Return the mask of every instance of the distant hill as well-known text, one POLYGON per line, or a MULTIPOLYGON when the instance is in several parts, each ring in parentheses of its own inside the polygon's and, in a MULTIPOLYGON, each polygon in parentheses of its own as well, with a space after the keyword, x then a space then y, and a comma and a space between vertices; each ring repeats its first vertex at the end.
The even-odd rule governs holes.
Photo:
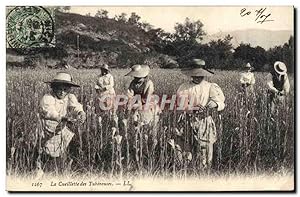
MULTIPOLYGON (((59 67, 67 62, 68 66, 79 68, 83 67, 88 68, 98 67, 105 63, 113 67, 127 67, 139 63, 147 63, 153 67, 178 67, 177 63, 172 57, 158 53, 153 48, 158 40, 154 29, 147 31, 138 24, 114 20, 116 19, 87 16, 71 13, 56 12, 55 17, 55 23, 56 35, 55 33, 56 48, 41 49, 36 52, 31 52, 32 56, 25 55, 26 64, 32 63, 35 67, 44 66, 55 68, 59 67)), ((13 57, 16 55, 13 50, 8 49, 6 53, 13 57)), ((7 62, 11 62, 17 58, 7 58, 7 62)), ((19 58, 17 62, 20 66, 19 58)))
POLYGON ((203 40, 204 43, 208 43, 211 40, 215 40, 224 38, 225 36, 229 34, 233 37, 232 42, 233 46, 236 47, 241 43, 250 43, 252 47, 253 46, 260 46, 267 50, 272 47, 282 45, 288 41, 291 35, 293 35, 293 32, 288 30, 273 31, 269 30, 257 29, 248 29, 244 30, 238 30, 234 31, 220 32, 210 35, 206 35, 203 40))
POLYGON ((108 63, 111 65, 116 65, 122 63, 126 64, 131 64, 135 62, 126 62, 125 59, 138 61, 139 54, 150 51, 149 46, 152 38, 142 29, 127 23, 107 18, 99 18, 88 16, 83 16, 78 14, 66 13, 60 13, 56 13, 57 31, 56 39, 67 52, 69 57, 74 56, 75 60, 78 55, 77 51, 79 43, 79 54, 85 66, 95 66, 90 64, 97 64, 108 63))

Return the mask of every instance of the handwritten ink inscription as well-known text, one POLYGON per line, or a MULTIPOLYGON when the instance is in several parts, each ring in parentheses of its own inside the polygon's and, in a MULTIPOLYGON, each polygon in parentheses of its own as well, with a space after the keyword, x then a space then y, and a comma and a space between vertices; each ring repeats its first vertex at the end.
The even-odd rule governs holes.
POLYGON ((242 17, 246 17, 251 15, 255 15, 254 21, 258 23, 262 24, 266 22, 268 22, 275 21, 269 17, 271 17, 271 12, 270 14, 267 10, 267 8, 262 8, 254 10, 254 12, 250 10, 247 10, 247 8, 242 8, 240 11, 240 16, 242 17))

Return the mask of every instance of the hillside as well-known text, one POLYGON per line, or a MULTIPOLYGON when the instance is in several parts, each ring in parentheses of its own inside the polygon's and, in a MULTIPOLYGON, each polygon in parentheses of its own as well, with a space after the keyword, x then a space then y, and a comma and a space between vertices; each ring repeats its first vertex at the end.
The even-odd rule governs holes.
MULTIPOLYGON (((142 28, 129 23, 108 18, 99 18, 71 13, 67 13, 57 12, 55 16, 56 33, 55 37, 56 41, 56 47, 54 48, 39 50, 40 55, 24 56, 31 62, 45 64, 49 67, 54 67, 66 61, 70 66, 79 68, 82 67, 97 67, 104 63, 110 64, 113 68, 115 66, 122 67, 127 67, 133 64, 147 62, 156 67, 161 67, 165 66, 169 63, 174 63, 173 59, 165 55, 156 53, 153 47, 155 44, 156 36, 155 32, 151 30, 147 32, 142 28), (147 57, 145 57, 144 53, 147 53, 147 57)), ((7 50, 8 55, 11 53, 15 55, 12 50, 7 50)), ((6 60, 10 62, 11 57, 6 60)))
POLYGON ((98 18, 73 14, 59 13, 56 15, 57 27, 57 40, 61 42, 71 48, 75 49, 77 48, 76 44, 77 40, 76 36, 79 35, 80 37, 80 49, 106 50, 110 48, 118 46, 115 51, 121 50, 124 46, 127 50, 140 52, 147 51, 147 44, 149 44, 149 38, 144 31, 131 25, 118 21, 112 19, 104 18, 98 18))

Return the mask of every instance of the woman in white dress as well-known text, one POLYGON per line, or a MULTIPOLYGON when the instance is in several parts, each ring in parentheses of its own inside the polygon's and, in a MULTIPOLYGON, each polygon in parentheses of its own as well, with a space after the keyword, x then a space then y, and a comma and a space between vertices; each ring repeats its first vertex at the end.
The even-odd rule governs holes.
MULTIPOLYGON (((56 75, 52 81, 45 82, 50 84, 51 92, 44 95, 40 102, 40 122, 41 126, 39 135, 40 147, 40 153, 45 153, 52 158, 61 158, 67 153, 67 149, 72 139, 73 144, 77 144, 76 139, 74 140, 75 133, 67 127, 67 123, 77 120, 82 123, 85 121, 86 117, 82 104, 79 103, 75 95, 70 92, 72 87, 81 87, 74 83, 71 75, 65 72, 61 72, 56 75)), ((40 155, 38 159, 39 166, 41 166, 40 155)), ((76 150, 71 150, 72 154, 76 152, 76 150)), ((74 149, 78 148, 73 145, 72 148, 74 149)))
POLYGON ((245 69, 246 71, 241 73, 241 75, 240 82, 242 87, 242 91, 244 92, 246 96, 249 96, 250 94, 254 94, 254 90, 255 78, 253 71, 253 67, 249 64, 251 63, 247 63, 245 67, 245 69))
POLYGON ((136 98, 140 98, 140 100, 137 99, 134 105, 130 106, 132 113, 132 118, 135 124, 141 126, 146 126, 150 127, 149 139, 151 142, 151 149, 153 151, 157 144, 157 128, 159 119, 159 115, 160 111, 159 106, 152 100, 152 96, 154 92, 154 85, 152 81, 148 76, 150 72, 149 66, 145 65, 135 65, 131 67, 131 71, 125 76, 130 76, 134 77, 129 86, 127 91, 127 95, 129 99, 128 103, 129 103, 136 98))
POLYGON ((115 108, 114 103, 116 95, 114 87, 114 80, 113 76, 110 72, 109 65, 105 64, 100 67, 101 71, 101 72, 96 81, 95 89, 97 94, 96 105, 96 110, 97 114, 101 117, 101 119, 105 121, 106 117, 107 118, 113 122, 114 126, 118 126, 118 121, 117 112, 116 114, 117 109, 115 108))
POLYGON ((212 162, 213 156, 213 146, 217 139, 217 131, 215 123, 212 117, 207 111, 207 110, 215 108, 218 112, 224 109, 225 105, 224 103, 225 99, 224 95, 221 89, 217 84, 206 81, 205 77, 208 77, 213 75, 212 73, 200 67, 206 64, 204 61, 199 59, 194 59, 194 65, 198 66, 198 67, 183 71, 185 72, 183 73, 192 79, 188 82, 184 83, 178 88, 177 92, 178 104, 180 108, 184 108, 189 113, 200 114, 199 116, 195 115, 191 120, 190 125, 193 131, 195 139, 200 147, 200 154, 203 167, 210 167, 212 162), (190 109, 191 106, 198 108, 199 109, 190 109), (184 101, 183 103, 182 98, 184 101))
POLYGON ((96 89, 99 105, 100 110, 104 110, 108 107, 110 109, 114 108, 113 107, 113 102, 115 98, 116 94, 114 88, 114 79, 110 72, 108 65, 104 64, 100 69, 101 69, 101 72, 96 81, 95 89, 96 89))

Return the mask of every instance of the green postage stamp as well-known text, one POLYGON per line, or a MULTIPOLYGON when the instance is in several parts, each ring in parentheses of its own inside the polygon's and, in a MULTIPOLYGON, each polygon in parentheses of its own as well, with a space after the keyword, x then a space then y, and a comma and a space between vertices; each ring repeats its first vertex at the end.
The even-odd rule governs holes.
POLYGON ((6 33, 7 47, 12 48, 21 48, 44 47, 54 47, 55 36, 54 32, 55 28, 54 17, 54 13, 53 9, 46 8, 39 6, 19 6, 15 7, 11 7, 7 8, 6 25, 6 33))

